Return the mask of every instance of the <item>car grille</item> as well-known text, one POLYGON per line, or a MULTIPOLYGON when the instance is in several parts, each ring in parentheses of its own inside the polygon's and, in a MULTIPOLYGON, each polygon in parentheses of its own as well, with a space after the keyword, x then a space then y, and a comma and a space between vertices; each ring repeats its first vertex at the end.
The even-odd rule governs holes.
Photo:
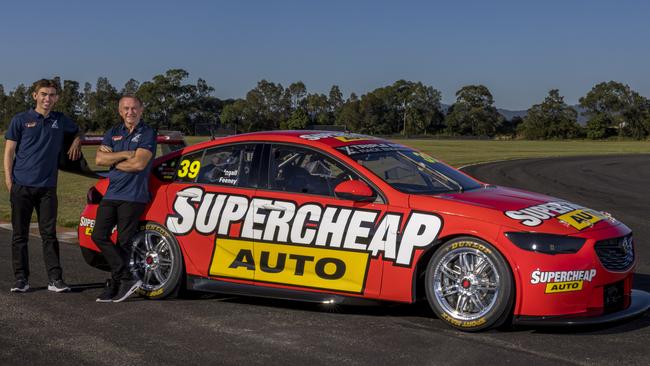
POLYGON ((621 271, 628 269, 634 263, 634 247, 632 235, 626 235, 628 236, 598 241, 595 245, 596 252, 603 266, 608 270, 621 271))

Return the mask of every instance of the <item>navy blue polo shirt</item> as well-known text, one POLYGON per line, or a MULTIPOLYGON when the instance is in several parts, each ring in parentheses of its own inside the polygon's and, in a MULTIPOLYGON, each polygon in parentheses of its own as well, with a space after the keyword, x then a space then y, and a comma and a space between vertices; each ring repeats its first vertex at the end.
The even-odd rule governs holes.
MULTIPOLYGON (((146 168, 139 172, 125 172, 113 167, 112 166, 107 176, 109 179, 109 185, 106 193, 104 199, 146 203, 150 201, 150 196, 148 187, 153 158, 147 164, 146 168)), ((130 134, 124 124, 114 127, 107 131, 103 138, 102 144, 112 148, 113 152, 128 151, 134 151, 139 148, 148 149, 155 157, 156 147, 156 132, 141 120, 130 134)))
POLYGON ((64 134, 77 134, 79 130, 78 126, 63 114, 58 112, 52 112, 46 117, 32 109, 14 116, 5 135, 5 139, 17 141, 16 152, 12 174, 12 181, 18 185, 34 187, 56 187, 58 175, 58 165, 59 155, 63 146, 64 134))

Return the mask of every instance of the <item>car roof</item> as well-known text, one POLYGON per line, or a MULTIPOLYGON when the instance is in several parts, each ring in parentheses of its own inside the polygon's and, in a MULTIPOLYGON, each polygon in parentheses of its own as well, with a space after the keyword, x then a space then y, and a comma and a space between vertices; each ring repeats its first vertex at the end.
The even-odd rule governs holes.
POLYGON ((301 143, 316 146, 334 148, 345 146, 360 144, 393 144, 392 142, 371 136, 360 134, 338 131, 308 130, 278 130, 274 131, 265 131, 240 134, 217 138, 213 140, 200 143, 191 146, 190 150, 198 149, 208 147, 214 144, 251 141, 288 142, 301 143))

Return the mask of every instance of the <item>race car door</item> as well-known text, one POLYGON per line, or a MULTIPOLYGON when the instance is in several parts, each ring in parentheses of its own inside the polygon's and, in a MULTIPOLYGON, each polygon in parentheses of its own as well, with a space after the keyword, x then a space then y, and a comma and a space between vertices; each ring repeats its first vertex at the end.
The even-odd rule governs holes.
POLYGON ((254 156, 261 154, 262 146, 253 144, 231 144, 208 148, 181 156, 178 166, 175 182, 168 187, 167 191, 170 214, 167 219, 167 225, 175 234, 181 245, 183 253, 190 263, 187 267, 188 274, 226 279, 234 279, 238 282, 252 283, 254 272, 243 268, 227 268, 242 251, 253 252, 253 241, 249 238, 242 238, 242 229, 244 220, 255 191, 259 174, 254 174, 254 169, 260 169, 254 156))
POLYGON ((337 198, 333 189, 342 181, 362 178, 344 165, 320 151, 288 144, 268 144, 263 158, 268 164, 263 164, 261 174, 269 180, 261 183, 255 198, 256 203, 267 210, 262 229, 257 233, 254 257, 258 262, 255 272, 255 281, 257 285, 278 287, 312 289, 317 291, 336 292, 360 295, 376 295, 380 292, 382 268, 378 255, 370 246, 376 224, 386 211, 386 204, 379 193, 375 202, 359 202, 337 198))

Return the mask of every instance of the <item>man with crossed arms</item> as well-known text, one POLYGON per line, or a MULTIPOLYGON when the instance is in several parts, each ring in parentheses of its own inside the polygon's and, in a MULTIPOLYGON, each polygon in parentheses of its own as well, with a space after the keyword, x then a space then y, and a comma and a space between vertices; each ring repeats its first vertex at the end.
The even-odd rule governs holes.
POLYGON ((111 167, 108 174, 109 184, 106 193, 99 204, 92 239, 99 247, 111 268, 111 279, 107 280, 104 292, 95 300, 99 302, 121 302, 133 294, 142 284, 141 280, 134 277, 129 268, 129 260, 132 249, 131 239, 138 229, 140 218, 150 200, 149 186, 149 178, 156 149, 156 132, 140 119, 144 109, 141 100, 134 96, 123 96, 119 102, 119 113, 124 123, 114 127, 107 131, 97 152, 96 165, 111 167), (112 230, 117 224, 117 242, 115 246, 111 240, 112 230))

